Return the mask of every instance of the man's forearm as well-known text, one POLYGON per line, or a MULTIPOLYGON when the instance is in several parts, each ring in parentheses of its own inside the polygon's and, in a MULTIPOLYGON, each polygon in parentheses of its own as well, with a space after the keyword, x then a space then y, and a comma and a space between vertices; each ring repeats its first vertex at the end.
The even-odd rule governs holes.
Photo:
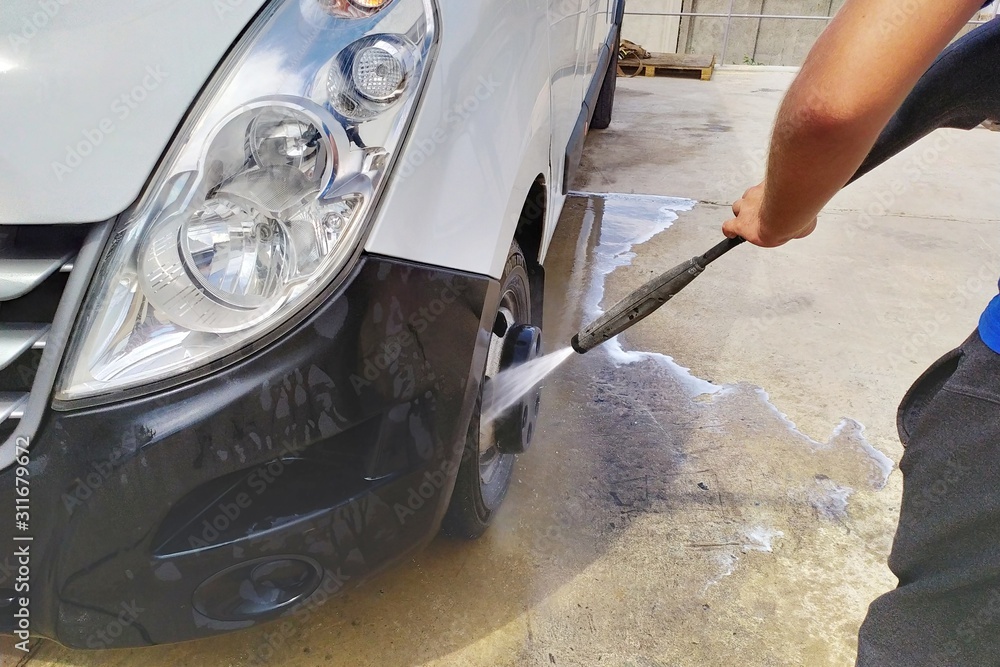
POLYGON ((776 244, 794 238, 802 228, 814 220, 825 205, 849 180, 861 164, 877 138, 880 129, 866 119, 847 118, 837 119, 818 117, 810 111, 808 103, 799 99, 806 91, 798 91, 793 88, 787 96, 777 119, 770 149, 763 201, 761 206, 762 234, 776 244))
POLYGON ((850 179, 871 148, 882 129, 924 71, 981 4, 981 0, 849 0, 828 29, 821 36, 783 102, 773 133, 760 217, 760 236, 775 245, 797 236, 803 228, 811 224, 821 209, 850 179))

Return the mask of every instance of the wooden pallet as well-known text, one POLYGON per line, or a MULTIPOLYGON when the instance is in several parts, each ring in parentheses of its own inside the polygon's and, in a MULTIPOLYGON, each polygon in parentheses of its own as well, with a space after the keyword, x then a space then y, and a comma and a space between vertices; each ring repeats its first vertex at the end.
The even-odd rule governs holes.
POLYGON ((676 76, 697 77, 704 81, 711 80, 716 60, 716 55, 676 54, 652 53, 650 58, 639 60, 632 58, 619 60, 619 76, 636 76, 638 70, 644 70, 645 76, 676 76))

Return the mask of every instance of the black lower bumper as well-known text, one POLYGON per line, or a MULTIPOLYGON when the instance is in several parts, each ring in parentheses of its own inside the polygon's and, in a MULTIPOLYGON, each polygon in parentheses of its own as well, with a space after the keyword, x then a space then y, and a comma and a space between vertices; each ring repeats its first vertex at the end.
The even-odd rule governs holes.
MULTIPOLYGON (((203 379, 160 394, 96 408, 48 414, 31 445, 30 631, 74 647, 101 648, 177 642, 244 627, 290 613, 356 584, 432 538, 446 509, 482 374, 498 288, 491 279, 368 256, 361 261, 350 281, 300 326, 256 355, 203 379)), ((14 478, 10 468, 0 475, 0 539, 6 558, 0 562, 0 598, 14 590, 18 566, 13 546, 14 478)))

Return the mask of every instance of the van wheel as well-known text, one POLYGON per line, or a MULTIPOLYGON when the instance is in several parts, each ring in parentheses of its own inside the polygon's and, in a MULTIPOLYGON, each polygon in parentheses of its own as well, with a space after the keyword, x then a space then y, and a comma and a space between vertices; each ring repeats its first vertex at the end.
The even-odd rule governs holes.
MULTIPOLYGON (((516 451, 524 451, 533 433, 538 404, 538 395, 534 391, 525 398, 523 406, 515 406, 505 417, 484 425, 481 420, 482 389, 472 417, 451 501, 442 523, 442 530, 446 535, 471 539, 481 536, 492 522, 510 487, 516 451)), ((516 241, 511 246, 501 281, 500 296, 484 374, 483 387, 506 366, 511 365, 510 354, 514 337, 529 327, 522 326, 532 321, 531 312, 530 285, 524 256, 516 241)), ((540 344, 539 331, 532 354, 537 354, 540 344)))
POLYGON ((620 29, 616 34, 616 38, 612 44, 614 51, 611 56, 609 66, 595 106, 595 110, 590 125, 591 129, 602 130, 610 126, 612 118, 617 82, 617 72, 620 55, 620 29))

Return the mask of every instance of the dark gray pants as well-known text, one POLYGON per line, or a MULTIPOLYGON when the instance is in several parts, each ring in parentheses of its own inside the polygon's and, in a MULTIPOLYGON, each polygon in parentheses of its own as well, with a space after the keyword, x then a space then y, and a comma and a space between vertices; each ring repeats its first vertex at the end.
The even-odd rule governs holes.
POLYGON ((874 601, 859 634, 858 667, 982 667, 1000 664, 1000 356, 985 346, 976 333, 957 350, 942 358, 917 381, 899 408, 900 435, 907 448, 899 465, 903 475, 903 497, 898 527, 888 564, 899 579, 899 587, 874 601))

